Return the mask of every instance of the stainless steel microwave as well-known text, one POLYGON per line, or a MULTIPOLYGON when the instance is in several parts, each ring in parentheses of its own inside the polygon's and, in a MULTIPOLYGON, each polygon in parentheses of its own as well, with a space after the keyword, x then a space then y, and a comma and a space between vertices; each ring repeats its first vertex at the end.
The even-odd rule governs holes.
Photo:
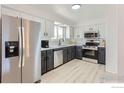
POLYGON ((98 38, 99 36, 100 35, 96 32, 86 32, 88 33, 84 33, 84 38, 98 38))

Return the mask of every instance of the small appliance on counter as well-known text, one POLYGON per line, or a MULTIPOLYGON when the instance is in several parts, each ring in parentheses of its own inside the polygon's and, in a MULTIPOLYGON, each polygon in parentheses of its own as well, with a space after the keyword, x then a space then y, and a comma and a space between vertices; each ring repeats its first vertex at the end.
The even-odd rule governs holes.
POLYGON ((49 40, 41 40, 41 47, 44 48, 49 48, 49 40))
POLYGON ((100 39, 100 45, 98 46, 102 47, 106 47, 106 40, 102 39, 100 39))

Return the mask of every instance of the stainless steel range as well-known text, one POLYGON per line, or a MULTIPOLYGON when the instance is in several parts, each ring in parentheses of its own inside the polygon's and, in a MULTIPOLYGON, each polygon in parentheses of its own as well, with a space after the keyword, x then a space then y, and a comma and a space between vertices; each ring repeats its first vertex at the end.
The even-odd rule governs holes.
POLYGON ((99 41, 89 40, 87 41, 86 41, 85 45, 82 46, 83 52, 82 50, 83 54, 82 52, 83 55, 83 58, 82 59, 89 62, 98 63, 97 58, 98 60, 98 49, 99 41))

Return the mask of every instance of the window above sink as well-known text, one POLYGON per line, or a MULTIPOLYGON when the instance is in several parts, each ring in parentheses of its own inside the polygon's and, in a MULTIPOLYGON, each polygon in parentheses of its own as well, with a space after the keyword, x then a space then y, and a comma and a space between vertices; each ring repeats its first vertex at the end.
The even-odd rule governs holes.
POLYGON ((54 24, 54 36, 50 39, 65 39, 63 40, 68 39, 70 39, 70 34, 71 36, 70 30, 70 26, 65 24, 60 23, 55 21, 54 24))

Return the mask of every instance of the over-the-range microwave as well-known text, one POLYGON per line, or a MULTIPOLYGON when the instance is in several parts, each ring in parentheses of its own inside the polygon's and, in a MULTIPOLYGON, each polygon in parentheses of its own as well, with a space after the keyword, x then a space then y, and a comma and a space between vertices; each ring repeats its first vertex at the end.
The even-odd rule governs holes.
POLYGON ((98 32, 85 32, 84 34, 84 38, 98 38, 99 36, 98 32))

